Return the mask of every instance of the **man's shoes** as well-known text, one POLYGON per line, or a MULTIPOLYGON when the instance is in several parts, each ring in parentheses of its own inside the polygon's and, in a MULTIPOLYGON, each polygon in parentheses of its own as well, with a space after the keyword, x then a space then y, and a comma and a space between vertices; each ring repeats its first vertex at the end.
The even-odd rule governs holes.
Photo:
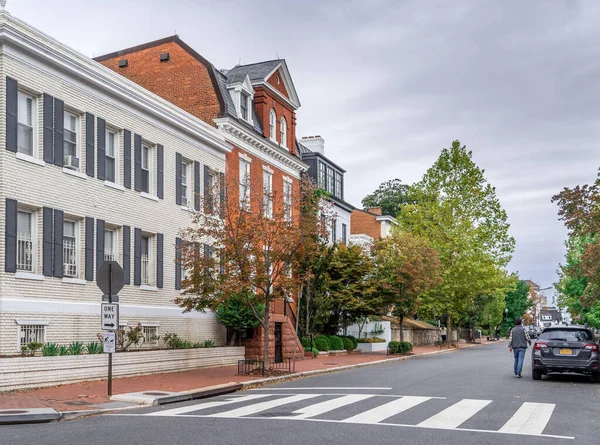
POLYGON ((523 375, 519 374, 518 373, 517 378, 521 378, 522 376, 523 375))

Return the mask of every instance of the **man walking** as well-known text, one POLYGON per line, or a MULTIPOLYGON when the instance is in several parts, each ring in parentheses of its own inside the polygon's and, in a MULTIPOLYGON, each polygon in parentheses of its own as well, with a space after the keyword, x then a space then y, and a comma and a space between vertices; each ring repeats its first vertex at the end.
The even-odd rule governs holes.
POLYGON ((521 378, 522 369, 527 346, 531 344, 531 340, 529 334, 522 325, 521 319, 517 318, 515 321, 515 327, 511 329, 508 342, 509 351, 514 353, 514 373, 517 378, 521 378))

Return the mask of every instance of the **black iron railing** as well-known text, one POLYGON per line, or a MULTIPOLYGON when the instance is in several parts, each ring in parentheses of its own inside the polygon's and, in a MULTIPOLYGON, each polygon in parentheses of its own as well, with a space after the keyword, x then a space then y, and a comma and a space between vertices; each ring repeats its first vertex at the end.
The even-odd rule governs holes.
POLYGON ((286 298, 284 301, 284 315, 289 316, 292 323, 294 330, 296 330, 296 322, 297 324, 296 316, 290 303, 286 298))
MULTIPOLYGON (((263 361, 259 359, 247 359, 243 360, 238 360, 238 375, 243 375, 260 374, 264 375, 263 361)), ((285 358, 280 361, 271 361, 269 365, 270 371, 279 372, 291 372, 291 368, 292 364, 291 358, 285 358)))

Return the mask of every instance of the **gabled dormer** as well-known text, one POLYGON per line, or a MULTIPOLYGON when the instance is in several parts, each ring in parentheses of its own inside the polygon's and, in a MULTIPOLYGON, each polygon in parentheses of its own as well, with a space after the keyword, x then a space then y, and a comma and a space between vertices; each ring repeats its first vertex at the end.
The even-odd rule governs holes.
POLYGON ((253 125, 253 112, 254 96, 255 92, 248 74, 244 75, 234 75, 228 78, 227 88, 235 106, 238 118, 247 122, 251 125, 253 125))

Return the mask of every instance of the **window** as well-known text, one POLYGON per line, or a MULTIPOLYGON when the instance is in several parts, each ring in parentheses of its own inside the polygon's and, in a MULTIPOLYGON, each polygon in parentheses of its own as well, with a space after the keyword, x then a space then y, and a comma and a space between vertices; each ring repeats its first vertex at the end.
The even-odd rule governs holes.
POLYGON ((143 338, 144 339, 143 344, 154 344, 154 345, 158 344, 159 337, 158 326, 144 326, 143 324, 142 328, 142 332, 143 338))
POLYGON ((181 167, 181 204, 188 207, 191 202, 189 195, 189 186, 191 175, 190 176, 191 170, 191 164, 183 159, 181 167))
POLYGON ((332 168, 328 167, 327 170, 327 185, 326 189, 329 193, 333 194, 334 192, 334 172, 332 168))
POLYGON ((343 198, 342 193, 342 176, 340 173, 336 172, 335 173, 334 196, 341 199, 343 198))
POLYGON ((239 168, 239 191, 240 207, 244 209, 249 210, 250 206, 250 162, 244 159, 240 159, 239 168))
POLYGON ((276 142, 276 114, 273 108, 270 111, 270 130, 269 137, 272 141, 276 142))
POLYGON ((280 144, 285 147, 287 148, 287 123, 285 117, 281 116, 280 127, 280 144))
POLYGON ((335 244, 337 241, 337 221, 334 219, 332 223, 331 237, 331 241, 335 244))
POLYGON ((242 92, 240 95, 240 110, 241 118, 245 120, 248 120, 248 101, 249 97, 247 93, 242 92))
POLYGON ((151 252, 151 238, 147 236, 142 236, 141 245, 141 283, 145 285, 151 285, 152 281, 152 275, 151 252))
POLYGON ((33 223, 32 225, 33 215, 31 212, 23 211, 18 211, 17 218, 17 270, 22 271, 33 272, 34 270, 33 223))
POLYGON ((288 181, 284 180, 283 184, 284 214, 284 219, 287 223, 292 221, 292 183, 288 181))
POLYGON ((318 168, 319 166, 318 179, 318 185, 320 188, 325 189, 326 187, 326 167, 324 163, 320 162, 319 161, 318 168))
POLYGON ((64 148, 65 166, 72 166, 72 168, 79 169, 78 163, 68 162, 68 157, 73 157, 78 158, 78 117, 72 113, 64 111, 64 148))
POLYGON ((342 230, 342 241, 345 245, 347 242, 347 226, 346 224, 342 224, 341 226, 342 230))
POLYGON ((220 207, 220 187, 218 181, 219 176, 217 172, 211 170, 209 174, 209 189, 211 193, 211 197, 210 201, 211 205, 211 213, 216 213, 220 207))
POLYGON ((142 145, 142 156, 141 163, 142 177, 141 186, 142 192, 151 193, 151 183, 152 153, 152 148, 146 145, 142 145))
POLYGON ((45 343, 46 331, 46 325, 26 325, 22 324, 24 325, 20 325, 20 341, 19 343, 21 348, 26 346, 32 342, 41 343, 45 343))
POLYGON ((77 253, 77 223, 73 221, 64 221, 63 226, 63 275, 66 277, 77 277, 78 268, 77 253))
POLYGON ((265 170, 263 173, 263 215, 271 219, 273 214, 272 197, 272 182, 273 174, 265 170))
POLYGON ((111 130, 106 130, 106 139, 105 162, 105 179, 110 182, 114 183, 118 183, 118 175, 117 177, 118 168, 117 161, 119 157, 118 154, 118 136, 116 132, 111 130))
POLYGON ((107 229, 105 230, 104 243, 104 261, 117 261, 117 234, 116 230, 107 229))
POLYGON ((20 91, 18 93, 18 123, 17 144, 18 152, 30 156, 34 156, 34 140, 36 112, 36 100, 37 99, 20 91))

